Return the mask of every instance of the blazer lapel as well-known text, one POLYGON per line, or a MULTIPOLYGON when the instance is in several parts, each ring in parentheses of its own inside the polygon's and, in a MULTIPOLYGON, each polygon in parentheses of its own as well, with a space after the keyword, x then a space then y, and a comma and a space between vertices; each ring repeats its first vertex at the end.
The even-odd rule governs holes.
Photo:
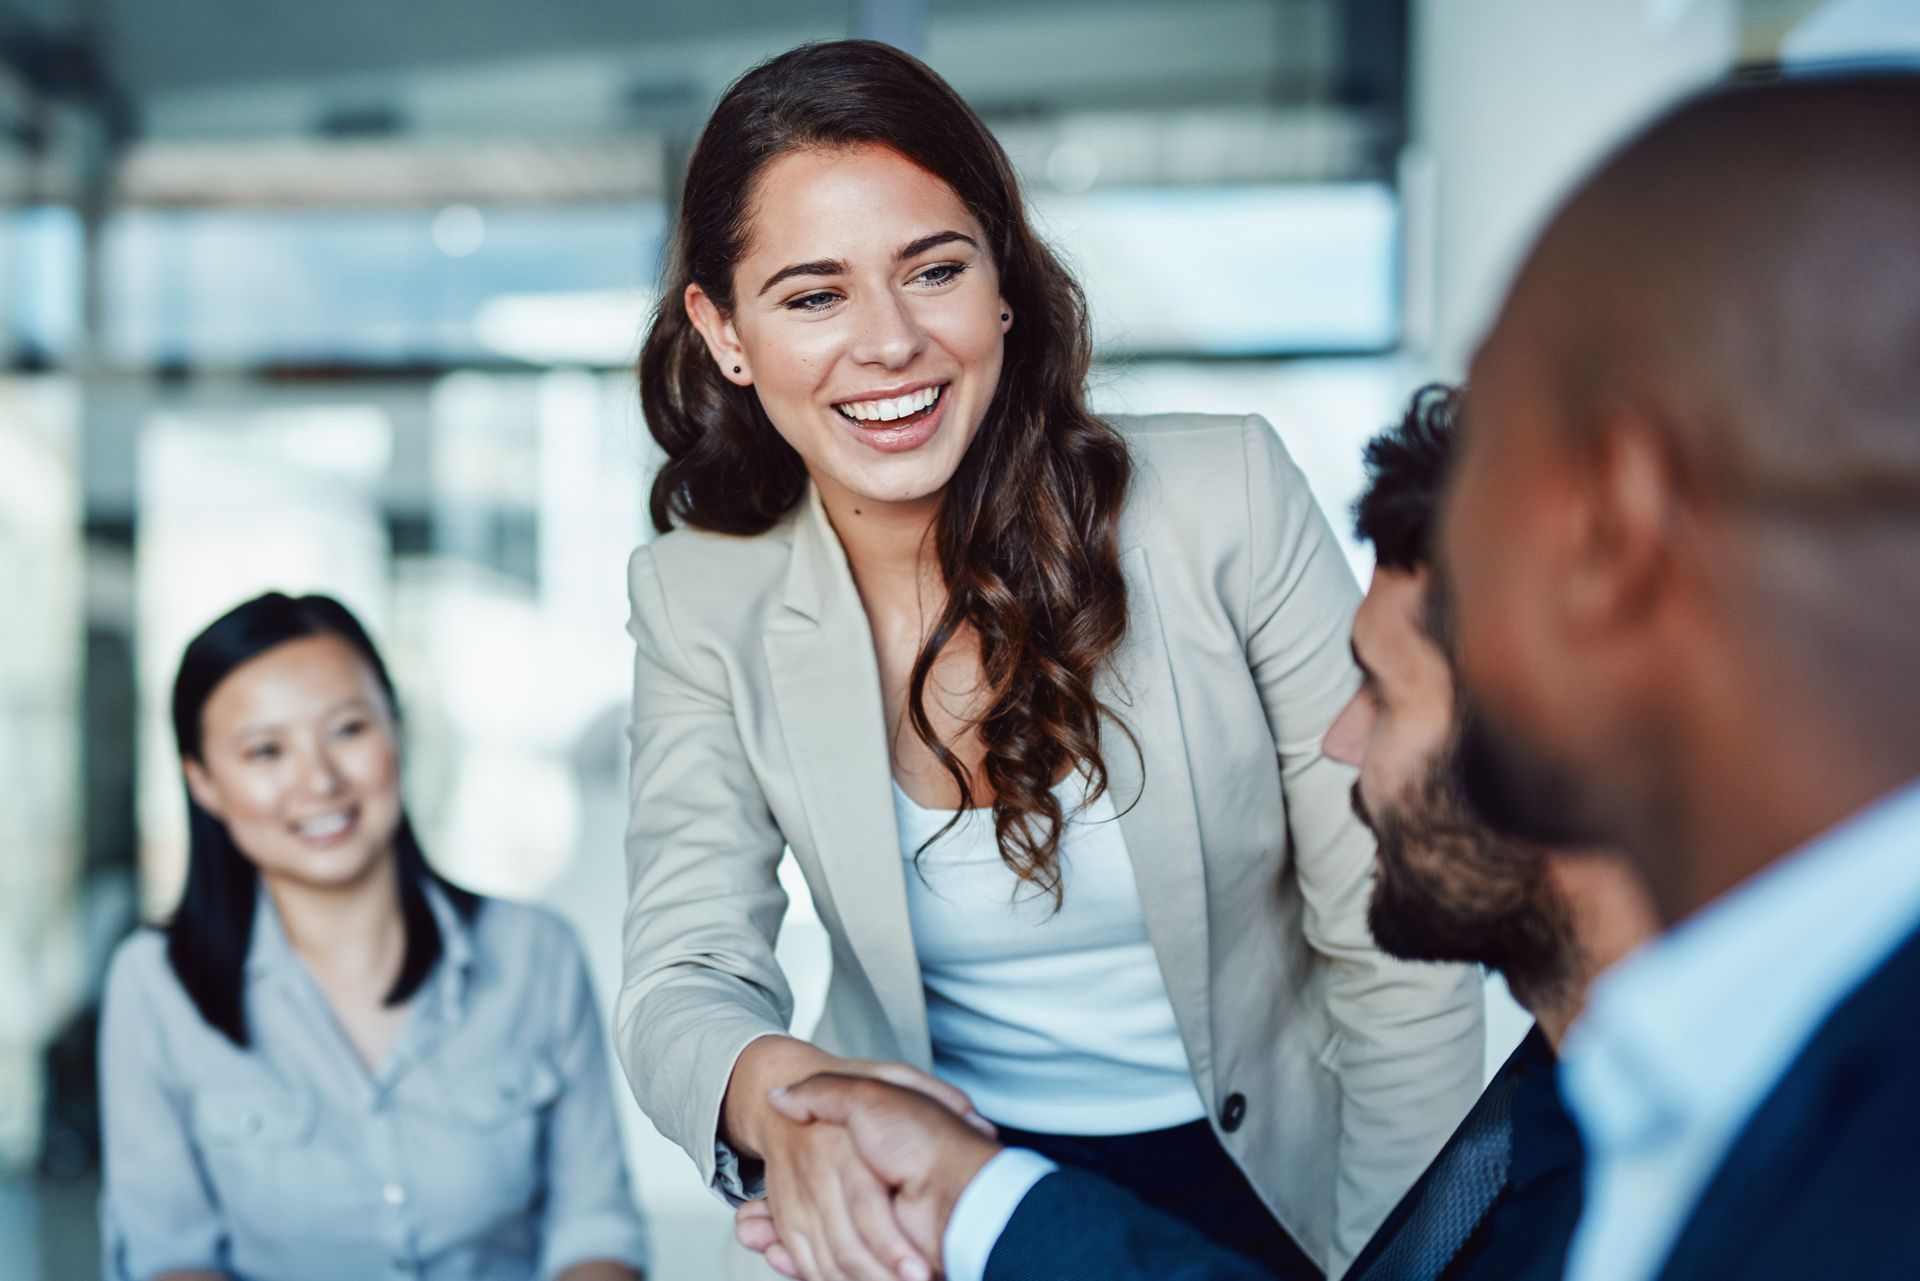
POLYGON ((1101 701, 1121 717, 1134 740, 1109 720, 1102 727, 1101 748, 1148 929, 1199 1088, 1212 1106, 1209 934, 1204 860, 1189 762, 1171 666, 1144 549, 1136 547, 1123 553, 1123 567, 1130 596, 1129 627, 1112 670, 1098 682, 1101 701))
POLYGON ((932 1065, 924 997, 907 904, 905 876, 891 791, 891 767, 877 665, 870 630, 843 552, 813 488, 797 516, 782 619, 763 636, 777 712, 818 862, 847 943, 879 998, 904 1059, 926 1069, 932 1065))

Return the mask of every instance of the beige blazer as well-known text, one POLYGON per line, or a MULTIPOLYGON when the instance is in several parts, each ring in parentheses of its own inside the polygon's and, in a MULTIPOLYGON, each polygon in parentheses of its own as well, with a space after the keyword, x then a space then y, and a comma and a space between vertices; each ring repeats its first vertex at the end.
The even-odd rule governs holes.
MULTIPOLYGON (((1338 543, 1276 435, 1261 418, 1172 415, 1117 420, 1137 464, 1121 532, 1131 627, 1100 694, 1134 732, 1141 754, 1112 726, 1101 739, 1144 912, 1196 1083, 1222 1142, 1303 1249, 1337 1277, 1477 1097, 1483 1071, 1482 996, 1477 974, 1461 968, 1399 964, 1374 948, 1365 923, 1374 847, 1349 807, 1353 773, 1321 756, 1321 735, 1356 684, 1347 638, 1358 593, 1338 543)), ((641 1107, 730 1200, 758 1192, 715 1132, 733 1062, 751 1039, 786 1030, 793 1003, 773 950, 786 902, 775 873, 790 845, 832 940, 833 972, 817 1042, 835 1052, 932 1066, 929 1033, 908 910, 875 653, 844 553, 814 495, 776 528, 750 539, 680 529, 636 550, 629 570, 636 658, 624 981, 615 1016, 618 1048, 641 1107)))

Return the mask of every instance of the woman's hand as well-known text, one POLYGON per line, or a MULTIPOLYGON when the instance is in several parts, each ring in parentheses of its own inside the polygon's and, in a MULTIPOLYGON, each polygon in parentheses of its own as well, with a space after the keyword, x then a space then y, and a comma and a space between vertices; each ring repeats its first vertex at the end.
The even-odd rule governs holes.
POLYGON ((846 1130, 836 1125, 802 1124, 788 1119, 767 1102, 770 1091, 823 1072, 869 1077, 926 1094, 988 1136, 993 1129, 974 1109, 964 1093, 908 1065, 893 1062, 840 1059, 796 1039, 769 1037, 751 1044, 737 1062, 724 1105, 726 1135, 737 1149, 764 1162, 773 1230, 798 1275, 806 1281, 930 1281, 935 1265, 914 1244, 895 1219, 890 1188, 863 1161, 846 1130))

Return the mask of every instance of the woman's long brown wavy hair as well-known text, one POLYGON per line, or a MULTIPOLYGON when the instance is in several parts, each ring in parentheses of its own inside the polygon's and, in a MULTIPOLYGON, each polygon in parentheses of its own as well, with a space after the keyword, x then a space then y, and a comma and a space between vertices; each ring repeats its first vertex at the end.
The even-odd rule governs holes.
POLYGON ((910 725, 955 781, 965 809, 974 803, 966 768, 933 729, 923 701, 930 671, 946 645, 966 626, 976 633, 990 700, 978 723, 1000 854, 1018 877, 1060 898, 1059 848, 1065 817, 1052 785, 1071 768, 1085 769, 1094 797, 1109 784, 1099 742, 1102 707, 1094 683, 1126 633, 1127 603, 1117 532, 1132 469, 1125 443, 1083 400, 1092 347, 1084 293, 1029 225, 1014 171, 1001 147, 967 104, 929 67, 890 46, 864 40, 801 46, 748 72, 722 96, 690 159, 659 307, 641 353, 639 372, 644 416, 667 458, 651 489, 651 519, 662 533, 677 523, 740 536, 763 533, 802 500, 808 479, 800 458, 772 427, 754 392, 723 379, 683 307, 687 285, 696 282, 724 313, 733 307, 733 271, 748 239, 754 180, 769 161, 793 149, 885 145, 945 181, 983 227, 1016 323, 1007 334, 1002 377, 979 430, 945 491, 933 537, 948 596, 912 667, 907 708, 910 725))

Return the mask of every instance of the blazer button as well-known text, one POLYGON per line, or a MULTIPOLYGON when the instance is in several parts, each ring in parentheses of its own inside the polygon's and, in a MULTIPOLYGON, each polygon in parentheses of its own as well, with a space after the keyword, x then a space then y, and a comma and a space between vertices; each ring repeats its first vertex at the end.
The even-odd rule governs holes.
POLYGON ((1237 1092, 1229 1095, 1224 1102, 1220 1115, 1219 1122, 1223 1131, 1231 1133, 1237 1130, 1244 1120, 1247 1106, 1245 1096, 1237 1092))

